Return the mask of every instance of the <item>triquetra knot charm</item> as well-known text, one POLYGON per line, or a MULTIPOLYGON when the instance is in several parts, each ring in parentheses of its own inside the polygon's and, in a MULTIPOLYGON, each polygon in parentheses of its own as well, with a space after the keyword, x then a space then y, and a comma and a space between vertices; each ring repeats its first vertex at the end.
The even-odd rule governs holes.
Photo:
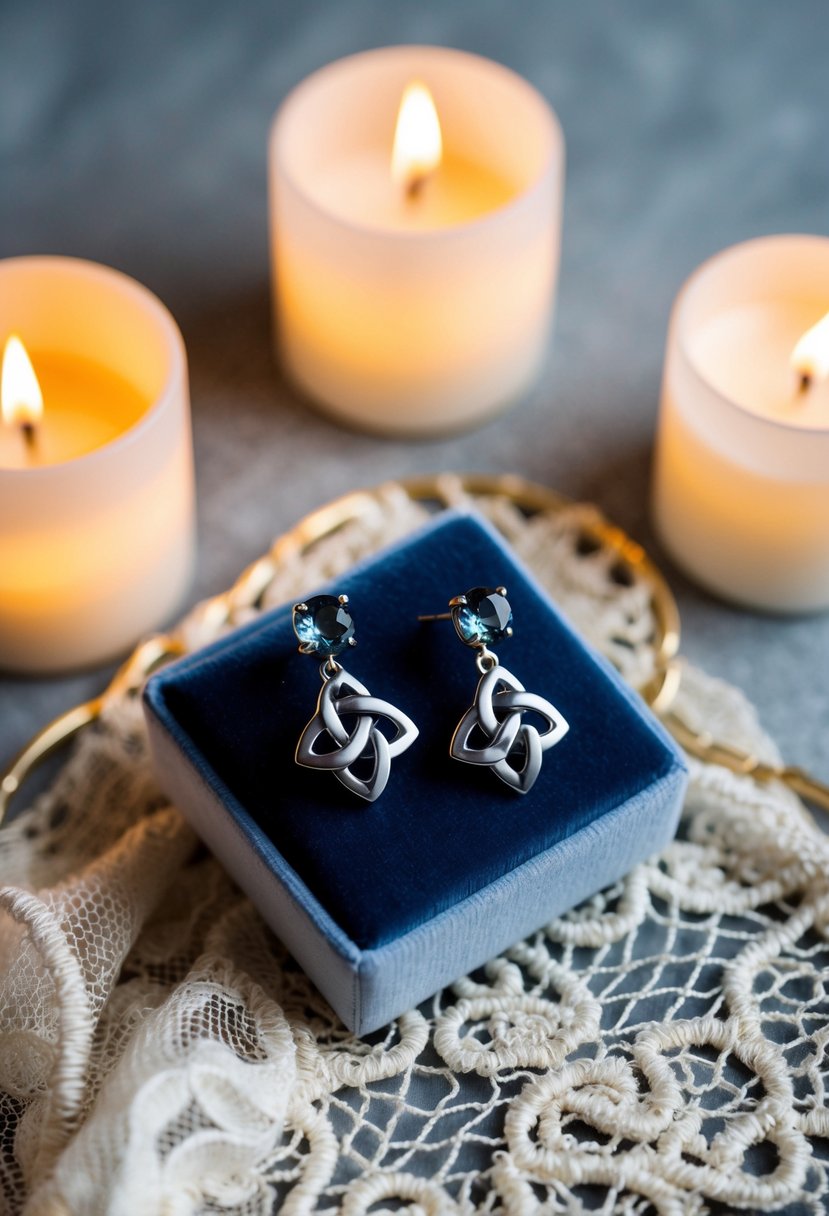
POLYGON ((473 702, 458 724, 451 742, 451 756, 466 763, 488 766, 504 782, 519 793, 527 793, 533 785, 541 769, 543 753, 561 740, 569 729, 569 724, 555 707, 540 695, 527 691, 517 678, 497 662, 483 674, 478 684, 473 702), (540 732, 533 724, 523 721, 523 715, 528 712, 535 713, 547 722, 546 729, 540 732), (483 746, 470 745, 470 739, 477 729, 487 739, 483 746))

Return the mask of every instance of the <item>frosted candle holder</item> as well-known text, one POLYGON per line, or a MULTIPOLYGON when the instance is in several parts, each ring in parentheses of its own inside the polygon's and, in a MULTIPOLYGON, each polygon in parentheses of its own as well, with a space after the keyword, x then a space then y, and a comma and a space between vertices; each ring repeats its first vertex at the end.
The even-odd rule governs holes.
POLYGON ((331 64, 307 79, 287 98, 277 115, 270 138, 270 212, 277 346, 287 373, 303 392, 337 418, 372 431, 393 434, 435 434, 464 428, 517 400, 537 379, 546 353, 558 268, 565 147, 558 121, 546 101, 526 81, 500 65, 467 53, 433 47, 404 46, 366 52, 331 64), (405 86, 413 80, 423 81, 432 92, 443 131, 444 161, 419 198, 407 204, 389 176, 396 115, 405 86))
POLYGON ((774 236, 729 248, 700 267, 682 288, 672 312, 665 365, 654 478, 654 522, 660 538, 676 563, 706 588, 740 604, 780 613, 809 612, 829 607, 829 384, 815 385, 808 403, 797 395, 797 378, 788 360, 799 336, 829 310, 829 238, 810 236, 774 236))
POLYGON ((0 339, 12 332, 20 334, 37 368, 37 353, 99 365, 129 383, 147 404, 142 416, 115 438, 76 458, 40 466, 0 468, 0 667, 27 672, 57 671, 91 665, 119 656, 144 633, 164 624, 179 606, 190 580, 194 553, 194 495, 186 354, 179 330, 167 309, 148 290, 122 274, 102 266, 69 258, 27 257, 0 261, 0 339))

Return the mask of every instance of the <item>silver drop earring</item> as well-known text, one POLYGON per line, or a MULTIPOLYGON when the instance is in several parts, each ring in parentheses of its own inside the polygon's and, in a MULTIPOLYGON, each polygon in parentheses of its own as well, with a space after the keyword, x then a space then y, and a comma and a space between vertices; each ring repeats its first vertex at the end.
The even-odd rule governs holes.
POLYGON ((296 763, 304 767, 332 772, 347 789, 368 801, 377 800, 387 784, 392 759, 406 750, 418 736, 418 729, 409 717, 391 703, 371 695, 366 687, 348 673, 337 661, 337 656, 355 645, 354 624, 347 596, 320 595, 293 606, 292 623, 302 654, 322 656, 323 660, 320 669, 323 685, 318 698, 316 712, 301 734, 295 753, 296 763), (387 719, 396 729, 390 740, 376 727, 380 719, 387 719), (360 777, 351 769, 360 760, 371 767, 367 777, 360 777), (327 736, 328 750, 319 750, 317 744, 327 736), (354 723, 350 731, 344 723, 344 718, 354 723))
POLYGON ((505 586, 494 588, 477 587, 450 600, 448 613, 418 617, 422 621, 452 620, 460 641, 477 651, 475 661, 480 677, 472 704, 458 723, 451 740, 450 755, 463 763, 487 766, 504 782, 518 793, 525 794, 531 789, 540 772, 544 752, 559 742, 569 730, 569 725, 560 712, 545 698, 527 691, 517 678, 501 664, 496 654, 488 649, 488 644, 513 637, 512 613, 505 586), (546 721, 546 729, 539 731, 533 724, 522 721, 525 712, 533 712, 546 721), (476 732, 486 740, 481 747, 469 742, 476 732))

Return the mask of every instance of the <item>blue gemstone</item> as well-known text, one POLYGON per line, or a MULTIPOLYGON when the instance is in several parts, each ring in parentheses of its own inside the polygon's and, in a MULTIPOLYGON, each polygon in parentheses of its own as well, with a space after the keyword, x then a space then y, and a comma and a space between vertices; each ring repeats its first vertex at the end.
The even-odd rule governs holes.
POLYGON ((297 637, 309 653, 317 653, 324 656, 336 656, 346 649, 355 631, 354 621, 348 608, 333 596, 320 594, 305 601, 301 608, 295 607, 293 613, 293 627, 297 637))
POLYGON ((512 611, 507 598, 496 589, 476 587, 465 593, 466 604, 453 608, 453 618, 457 632, 463 641, 471 645, 493 643, 508 636, 512 619, 512 611))

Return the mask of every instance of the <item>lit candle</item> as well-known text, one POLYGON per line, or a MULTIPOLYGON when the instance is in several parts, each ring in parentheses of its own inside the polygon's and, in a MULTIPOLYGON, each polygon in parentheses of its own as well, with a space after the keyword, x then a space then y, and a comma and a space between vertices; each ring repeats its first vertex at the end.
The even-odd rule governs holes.
POLYGON ((186 359, 180 334, 169 312, 143 287, 111 269, 67 258, 18 258, 0 262, 0 347, 5 346, 0 387, 0 668, 32 672, 66 670, 114 658, 171 617, 189 584, 193 554, 193 484, 186 359))
POLYGON ((273 270, 278 347, 289 375, 303 391, 337 417, 381 433, 438 433, 461 428, 517 400, 537 378, 546 352, 558 264, 563 176, 563 140, 556 118, 544 99, 525 81, 502 66, 466 53, 430 47, 396 47, 363 53, 327 66, 300 85, 281 107, 272 130, 270 174, 273 270))
POLYGON ((756 240, 725 251, 701 267, 684 286, 674 306, 668 341, 655 465, 654 518, 659 535, 678 564, 710 590, 742 604, 778 612, 812 611, 829 606, 829 320, 829 238, 783 235, 756 240))
MULTIPOLYGON (((391 177, 394 187, 392 193, 397 201, 402 196, 409 201, 417 199, 425 183, 434 176, 443 159, 443 144, 440 124, 431 93, 425 85, 419 82, 413 82, 404 89, 396 125, 391 160, 391 177)), ((420 204, 414 213, 423 223, 425 208, 420 204)), ((440 179, 445 184, 446 174, 445 167, 440 179)), ((384 174, 383 187, 387 186, 384 174)))
POLYGON ((147 410, 147 401, 134 386, 117 374, 97 363, 69 354, 47 351, 36 354, 38 370, 36 374, 26 348, 16 334, 7 339, 2 365, 2 426, 0 430, 0 469, 21 468, 50 465, 82 456, 111 441, 135 424, 147 410), (43 410, 44 393, 49 402, 48 412, 43 410))
POLYGON ((37 429, 42 418, 42 394, 39 383, 24 346, 16 335, 11 335, 7 341, 0 371, 0 415, 5 426, 0 433, 0 440, 13 429, 19 434, 22 444, 16 444, 12 441, 11 451, 4 456, 0 454, 0 463, 13 467, 39 457, 40 448, 37 429))

